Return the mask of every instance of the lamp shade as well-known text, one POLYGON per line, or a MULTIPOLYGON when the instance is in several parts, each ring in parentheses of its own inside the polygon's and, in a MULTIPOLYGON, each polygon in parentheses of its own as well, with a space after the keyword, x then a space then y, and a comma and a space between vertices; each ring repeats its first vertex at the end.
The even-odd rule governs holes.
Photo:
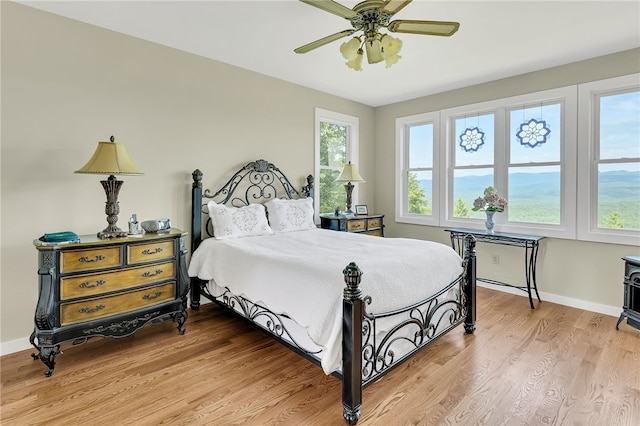
POLYGON ((336 182, 366 182, 361 176, 358 171, 356 166, 350 162, 345 165, 341 173, 336 180, 336 182))
POLYGON ((86 164, 74 173, 89 174, 122 175, 139 175, 143 174, 132 161, 128 154, 124 144, 114 142, 113 135, 110 142, 99 142, 96 150, 93 155, 86 164))

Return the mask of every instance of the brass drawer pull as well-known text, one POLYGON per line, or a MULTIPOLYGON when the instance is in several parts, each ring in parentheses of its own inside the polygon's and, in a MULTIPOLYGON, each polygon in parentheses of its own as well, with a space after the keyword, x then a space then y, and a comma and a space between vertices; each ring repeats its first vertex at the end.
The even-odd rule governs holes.
POLYGON ((84 256, 80 258, 79 257, 79 262, 85 262, 87 263, 101 261, 105 259, 105 256, 101 255, 98 255, 93 259, 88 258, 90 257, 84 256))
POLYGON ((81 288, 93 288, 101 286, 105 284, 107 282, 104 280, 98 280, 94 283, 96 284, 93 284, 87 281, 85 282, 80 283, 79 286, 81 288))
POLYGON ((163 294, 162 293, 161 291, 157 291, 154 295, 146 294, 142 297, 145 300, 151 300, 159 297, 163 294))
POLYGON ((106 308, 106 305, 102 304, 98 305, 94 308, 82 307, 84 308, 79 309, 79 312, 87 314, 90 314, 106 308))
POLYGON ((160 253, 164 250, 160 247, 158 247, 153 251, 152 251, 148 249, 142 251, 142 254, 147 255, 151 255, 155 254, 160 253))
POLYGON ((163 270, 159 269, 156 269, 155 273, 153 272, 148 271, 143 273, 142 276, 146 278, 153 277, 159 275, 163 273, 163 270))

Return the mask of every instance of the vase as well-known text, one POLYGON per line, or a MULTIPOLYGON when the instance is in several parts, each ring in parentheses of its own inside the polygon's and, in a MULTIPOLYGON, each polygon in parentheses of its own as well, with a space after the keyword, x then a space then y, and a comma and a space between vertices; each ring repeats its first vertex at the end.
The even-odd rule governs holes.
POLYGON ((495 224, 494 219, 494 211, 486 211, 486 219, 485 223, 486 229, 488 234, 493 234, 494 232, 494 228, 495 224))

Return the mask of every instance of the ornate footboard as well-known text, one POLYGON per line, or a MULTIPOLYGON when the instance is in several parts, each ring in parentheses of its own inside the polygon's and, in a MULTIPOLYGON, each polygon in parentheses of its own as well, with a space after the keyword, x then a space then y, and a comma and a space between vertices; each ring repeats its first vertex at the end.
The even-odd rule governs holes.
MULTIPOLYGON (((396 311, 374 314, 367 313, 367 306, 372 299, 365 297, 359 287, 363 273, 355 263, 351 263, 343 270, 345 285, 343 295, 342 346, 342 371, 332 373, 342 380, 343 415, 348 424, 356 424, 360 418, 363 388, 413 354, 463 322, 466 333, 475 332, 476 271, 475 238, 466 236, 463 257, 463 273, 455 280, 436 294, 418 303, 396 311)), ((208 233, 209 222, 203 222, 203 198, 221 197, 223 202, 236 206, 244 206, 258 199, 269 199, 276 197, 294 198, 313 194, 312 176, 307 177, 307 185, 299 192, 295 190, 289 181, 274 165, 263 160, 258 160, 243 167, 218 191, 214 193, 202 189, 202 174, 199 170, 193 171, 192 198, 192 254, 208 233), (243 197, 236 196, 240 183, 245 180, 249 181, 248 189, 242 189, 243 197)), ((218 293, 209 292, 206 282, 192 276, 190 301, 192 309, 198 309, 202 296, 249 320, 271 334, 286 346, 307 358, 316 365, 321 364, 317 348, 310 348, 298 343, 287 327, 288 317, 276 314, 265 307, 223 289, 218 293)))

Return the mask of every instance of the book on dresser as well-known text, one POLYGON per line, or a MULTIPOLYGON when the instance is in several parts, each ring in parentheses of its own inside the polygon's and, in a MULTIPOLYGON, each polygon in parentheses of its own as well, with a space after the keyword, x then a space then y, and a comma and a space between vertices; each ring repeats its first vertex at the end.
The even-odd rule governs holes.
POLYGON ((187 318, 187 294, 189 286, 186 264, 186 232, 173 228, 163 233, 147 233, 141 236, 100 239, 94 235, 79 236, 79 241, 62 241, 57 245, 37 239, 33 242, 38 252, 39 293, 35 315, 35 326, 29 342, 39 351, 31 355, 35 359, 39 359, 49 368, 45 372, 45 376, 51 376, 62 344, 66 342, 81 343, 93 337, 111 337, 115 338, 128 336, 148 323, 171 319, 177 323, 177 329, 180 334, 184 333, 184 324, 187 318))

